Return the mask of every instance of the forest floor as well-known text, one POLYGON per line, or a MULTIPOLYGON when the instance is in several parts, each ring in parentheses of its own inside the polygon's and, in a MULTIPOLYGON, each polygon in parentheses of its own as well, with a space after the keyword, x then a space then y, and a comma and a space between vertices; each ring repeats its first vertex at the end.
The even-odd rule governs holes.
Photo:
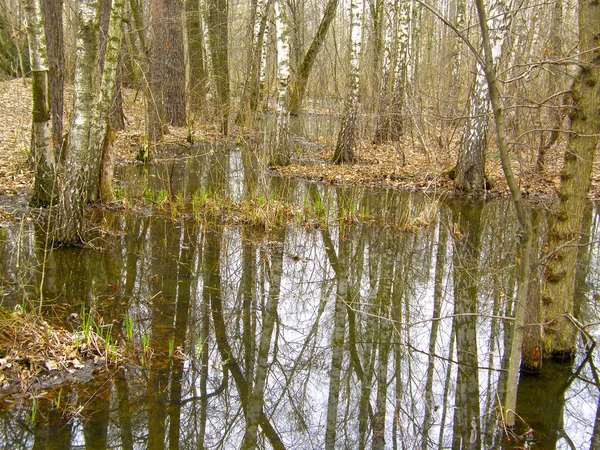
MULTIPOLYGON (((447 195, 454 195, 452 182, 447 173, 455 165, 458 137, 449 140, 443 136, 428 138, 411 134, 395 145, 371 145, 368 139, 359 140, 356 151, 357 163, 350 165, 335 165, 330 163, 335 143, 333 139, 308 141, 302 137, 293 165, 273 169, 282 175, 325 183, 385 187, 447 195)), ((107 357, 101 353, 101 338, 95 338, 88 348, 80 346, 82 341, 80 336, 61 329, 51 329, 42 319, 18 313, 8 316, 0 310, 0 395, 0 400, 18 386, 25 390, 31 388, 33 380, 42 387, 51 387, 56 383, 77 381, 77 377, 85 379, 98 369, 97 364, 107 357), (25 339, 20 330, 31 330, 25 339), (46 378, 39 378, 45 372, 46 378), (60 376, 51 374, 61 372, 60 376)), ((17 79, 0 83, 0 103, 3 109, 3 119, 0 125, 0 224, 11 220, 16 210, 25 210, 32 191, 33 175, 28 161, 31 127, 31 88, 29 80, 17 79)), ((127 89, 124 93, 124 108, 126 120, 126 130, 118 134, 114 144, 116 164, 133 164, 142 142, 144 113, 142 96, 127 89)), ((562 146, 553 148, 548 155, 545 177, 541 177, 527 164, 515 157, 511 163, 524 193, 536 197, 554 196, 558 187, 564 140, 562 146)), ((505 180, 492 140, 486 169, 492 188, 486 195, 493 197, 509 195, 505 180)), ((166 148, 187 149, 187 128, 171 128, 164 140, 166 148)), ((195 142, 213 142, 221 139, 214 126, 199 123, 194 131, 195 142)), ((595 163, 590 198, 600 199, 600 163, 595 163)), ((65 105, 70 103, 68 91, 65 105)))
MULTIPOLYGON (((448 195, 454 195, 453 184, 447 172, 455 165, 459 133, 455 133, 456 138, 450 139, 440 135, 430 138, 413 134, 405 137, 399 144, 375 146, 369 143, 370 139, 359 140, 356 151, 357 163, 350 165, 335 165, 330 163, 335 143, 332 139, 319 141, 307 146, 292 165, 275 169, 279 174, 326 183, 389 187, 410 191, 422 191, 448 195), (310 161, 310 163, 300 163, 296 161, 310 161)), ((29 80, 16 79, 0 83, 0 104, 4 108, 3 119, 0 125, 0 222, 6 212, 2 206, 22 202, 30 195, 34 176, 27 161, 29 150, 31 110, 31 89, 29 80)), ((560 181, 559 177, 565 138, 548 153, 545 175, 540 177, 524 158, 512 157, 512 166, 525 194, 531 196, 551 196, 555 194, 560 181)), ((142 94, 126 89, 124 95, 124 109, 126 121, 126 130, 119 133, 114 143, 116 164, 133 163, 142 140, 144 115, 142 94)), ((486 194, 490 197, 504 196, 509 194, 493 139, 491 139, 487 160, 486 172, 492 187, 486 194)), ((220 139, 215 127, 199 124, 194 131, 196 142, 214 141, 220 139)), ((187 129, 171 127, 164 139, 164 144, 175 143, 186 146, 187 129)), ((590 197, 594 199, 600 198, 600 162, 595 162, 590 197)), ((70 105, 67 92, 65 104, 70 105)), ((68 123, 68 112, 64 120, 68 123)))

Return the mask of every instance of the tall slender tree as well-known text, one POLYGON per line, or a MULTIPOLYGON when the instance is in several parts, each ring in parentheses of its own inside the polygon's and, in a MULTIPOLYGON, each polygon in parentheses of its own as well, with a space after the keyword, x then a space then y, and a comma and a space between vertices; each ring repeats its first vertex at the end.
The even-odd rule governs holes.
POLYGON ((338 164, 351 163, 355 161, 354 149, 356 141, 356 124, 358 111, 359 95, 360 60, 362 45, 362 29, 363 7, 363 0, 352 0, 350 4, 350 67, 348 83, 348 92, 345 106, 345 110, 340 131, 338 136, 333 158, 333 162, 338 164))
POLYGON ((211 63, 211 76, 215 84, 217 113, 219 117, 221 133, 226 136, 229 132, 230 102, 230 85, 229 62, 228 39, 228 0, 208 0, 208 17, 207 21, 211 63))
MULTIPOLYGON (((486 182, 485 167, 488 132, 489 128, 489 117, 490 107, 487 83, 482 67, 478 67, 473 89, 469 99, 469 111, 462 139, 459 148, 459 153, 455 173, 455 188, 461 191, 470 192, 480 192, 486 190, 486 182)), ((492 0, 488 7, 487 25, 490 33, 490 43, 493 54, 492 55, 494 65, 498 65, 502 52, 502 45, 507 32, 508 26, 506 11, 506 5, 504 0, 492 0)))
POLYGON ((55 243, 69 245, 82 243, 83 239, 84 223, 84 211, 88 201, 96 199, 100 176, 104 143, 108 127, 108 117, 113 96, 121 43, 123 0, 113 0, 107 46, 101 82, 95 77, 98 52, 99 4, 97 0, 86 0, 81 2, 80 9, 73 113, 63 179, 60 188, 57 224, 53 238, 55 243))
POLYGON ((407 70, 409 63, 408 44, 409 46, 410 27, 409 2, 396 0, 391 4, 386 3, 385 7, 389 17, 385 35, 382 81, 380 86, 377 124, 373 141, 376 144, 396 141, 401 137, 403 130, 402 109, 406 94, 407 70))
POLYGON ((50 87, 48 58, 41 4, 39 0, 27 0, 24 5, 26 15, 33 83, 32 131, 31 149, 34 162, 34 191, 31 204, 37 206, 47 206, 51 204, 56 196, 57 189, 56 184, 56 170, 57 164, 52 139, 52 122, 50 114, 50 87))
POLYGON ((289 132, 289 127, 288 90, 290 75, 290 56, 289 33, 289 25, 286 2, 276 0, 275 4, 277 39, 277 69, 278 91, 277 124, 275 143, 271 152, 270 165, 288 165, 290 162, 290 149, 288 136, 289 132))
POLYGON ((50 96, 53 138, 53 145, 56 157, 59 158, 63 140, 63 114, 64 92, 63 86, 64 82, 64 48, 63 25, 63 2, 54 0, 42 0, 42 6, 49 64, 49 74, 50 96))
POLYGON ((261 74, 264 70, 263 65, 265 61, 264 57, 265 53, 265 38, 270 11, 275 0, 258 0, 256 6, 256 11, 253 29, 252 47, 249 64, 249 69, 245 79, 240 108, 235 121, 242 126, 251 122, 257 110, 260 99, 261 86, 264 79, 261 74))
POLYGON ((309 78, 316 59, 324 43, 331 24, 336 15, 339 0, 328 0, 323 16, 316 33, 298 69, 295 81, 291 90, 289 109, 291 115, 299 115, 301 111, 303 101, 305 96, 309 78))

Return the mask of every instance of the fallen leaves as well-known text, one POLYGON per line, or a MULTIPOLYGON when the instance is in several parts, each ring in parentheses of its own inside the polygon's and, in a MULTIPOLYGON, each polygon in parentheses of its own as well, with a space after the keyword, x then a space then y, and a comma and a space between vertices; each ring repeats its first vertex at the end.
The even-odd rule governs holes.
POLYGON ((52 375, 56 377, 58 372, 71 374, 91 363, 102 361, 106 364, 114 363, 120 360, 122 356, 100 336, 91 330, 84 332, 80 330, 70 331, 64 328, 50 324, 40 316, 36 314, 17 311, 10 313, 0 309, 0 385, 0 389, 5 390, 18 386, 21 391, 25 391, 31 387, 33 383, 41 377, 52 375))

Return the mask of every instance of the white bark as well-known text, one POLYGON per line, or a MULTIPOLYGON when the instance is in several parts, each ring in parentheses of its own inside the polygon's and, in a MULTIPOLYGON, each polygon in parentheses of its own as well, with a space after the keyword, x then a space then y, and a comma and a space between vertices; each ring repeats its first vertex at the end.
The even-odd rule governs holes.
POLYGON ((277 65, 278 93, 277 116, 277 126, 274 153, 271 157, 271 163, 277 165, 286 165, 290 163, 290 158, 288 141, 289 123, 289 113, 287 103, 288 91, 290 72, 290 50, 289 39, 290 33, 285 1, 280 0, 276 0, 275 5, 277 44, 277 65))
POLYGON ((115 91, 122 37, 122 18, 124 6, 124 0, 112 0, 111 15, 101 84, 99 97, 94 112, 89 145, 91 149, 92 165, 89 189, 89 201, 97 201, 102 159, 106 150, 104 143, 108 128, 110 109, 115 91))
MULTIPOLYGON (((482 67, 478 66, 475 84, 469 103, 469 113, 459 151, 455 184, 458 189, 466 191, 478 191, 485 190, 485 154, 489 124, 490 105, 486 78, 482 67)), ((507 31, 506 5, 503 0, 493 0, 489 8, 487 25, 489 30, 491 53, 494 66, 498 65, 502 52, 502 48, 507 31)))
POLYGON ((348 86, 348 94, 345 114, 338 138, 334 154, 333 161, 337 163, 353 162, 354 158, 353 154, 355 139, 355 130, 359 96, 359 87, 360 61, 362 46, 362 20, 364 5, 362 0, 351 0, 350 10, 351 26, 350 38, 351 42, 350 47, 350 68, 348 86))
POLYGON ((50 109, 49 67, 47 53, 47 48, 40 0, 26 0, 24 4, 26 16, 31 67, 33 75, 32 139, 31 148, 34 158, 35 168, 34 196, 32 203, 45 206, 51 203, 54 196, 56 163, 52 141, 52 125, 50 109))
POLYGON ((91 174, 90 134, 94 107, 96 100, 95 92, 97 87, 97 60, 99 17, 99 4, 97 0, 81 0, 80 5, 79 27, 77 43, 75 75, 75 89, 73 112, 64 175, 63 185, 61 189, 59 203, 58 226, 55 231, 54 239, 57 243, 68 244, 76 244, 82 242, 83 222, 84 211, 88 198, 88 187, 91 174))

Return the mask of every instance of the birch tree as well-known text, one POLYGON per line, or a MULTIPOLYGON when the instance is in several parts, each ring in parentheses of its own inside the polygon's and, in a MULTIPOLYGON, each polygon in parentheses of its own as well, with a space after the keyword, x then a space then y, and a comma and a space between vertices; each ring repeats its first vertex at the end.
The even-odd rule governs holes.
POLYGON ((256 16, 254 21, 252 39, 252 46, 249 64, 249 69, 245 80, 240 107, 236 120, 239 125, 245 125, 250 123, 256 112, 259 104, 261 87, 264 81, 264 66, 266 62, 265 57, 265 36, 268 24, 268 19, 271 8, 275 0, 258 0, 256 7, 256 16))
POLYGON ((288 134, 289 134, 289 114, 287 101, 290 72, 289 24, 285 2, 277 0, 275 5, 277 40, 277 69, 278 91, 277 120, 277 126, 275 144, 271 150, 270 165, 288 165, 290 162, 290 154, 288 134))
MULTIPOLYGON (((483 69, 479 66, 474 85, 469 101, 468 117, 466 122, 465 129, 459 148, 459 153, 456 167, 454 184, 456 189, 467 192, 477 192, 486 190, 485 163, 485 155, 489 126, 489 114, 490 108, 487 83, 483 69)), ((488 8, 488 17, 487 24, 489 31, 494 66, 498 64, 502 53, 502 47, 507 31, 507 21, 505 0, 492 0, 488 8)))
POLYGON ((113 0, 111 14, 107 47, 101 83, 95 75, 97 62, 99 18, 99 4, 97 0, 85 0, 80 3, 75 78, 73 114, 62 183, 60 189, 57 225, 53 238, 55 243, 69 245, 77 244, 82 242, 84 211, 90 199, 96 199, 105 138, 108 127, 108 115, 113 97, 121 40, 121 23, 123 8, 123 0, 113 0), (100 93, 96 96, 98 89, 100 93))
POLYGON ((359 97, 359 88, 360 60, 362 44, 362 28, 363 0, 352 0, 350 6, 350 67, 348 83, 348 92, 346 102, 344 115, 338 136, 333 158, 333 162, 337 164, 352 163, 355 159, 354 153, 356 126, 359 97))
POLYGON ((88 198, 88 186, 91 175, 89 162, 91 158, 89 143, 89 139, 95 99, 97 51, 98 51, 99 5, 98 0, 81 0, 79 14, 79 25, 77 41, 73 115, 70 131, 69 143, 67 149, 67 158, 64 170, 64 181, 61 187, 59 203, 58 226, 56 227, 54 239, 56 243, 67 244, 74 244, 84 241, 82 236, 84 211, 88 198))
POLYGON ((39 0, 26 0, 24 4, 26 16, 32 75, 33 104, 32 113, 32 131, 31 150, 34 162, 34 192, 30 203, 35 206, 48 206, 53 202, 56 195, 56 162, 52 138, 52 123, 50 113, 50 95, 48 58, 41 4, 39 0))
POLYGON ((401 0, 394 0, 393 4, 386 4, 386 10, 388 11, 389 21, 386 31, 381 88, 379 94, 379 102, 376 131, 373 140, 375 144, 397 141, 403 132, 402 111, 405 95, 405 88, 409 55, 408 51, 410 28, 409 3, 401 0))

